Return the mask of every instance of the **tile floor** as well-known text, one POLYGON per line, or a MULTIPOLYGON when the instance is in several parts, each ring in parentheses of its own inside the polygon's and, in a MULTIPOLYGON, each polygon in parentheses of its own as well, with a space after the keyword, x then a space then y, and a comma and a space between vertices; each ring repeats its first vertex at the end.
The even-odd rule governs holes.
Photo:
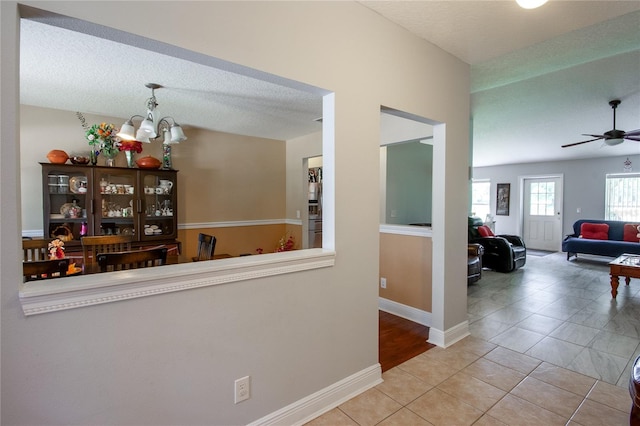
POLYGON ((607 263, 609 258, 582 256, 579 261, 567 262, 564 252, 541 257, 529 256, 525 267, 508 275, 484 270, 482 279, 468 288, 468 313, 471 335, 447 349, 434 348, 384 373, 384 382, 310 422, 308 426, 331 425, 416 425, 628 425, 631 402, 627 386, 632 363, 640 353, 640 280, 632 279, 629 288, 622 281, 616 301, 611 298, 607 263))

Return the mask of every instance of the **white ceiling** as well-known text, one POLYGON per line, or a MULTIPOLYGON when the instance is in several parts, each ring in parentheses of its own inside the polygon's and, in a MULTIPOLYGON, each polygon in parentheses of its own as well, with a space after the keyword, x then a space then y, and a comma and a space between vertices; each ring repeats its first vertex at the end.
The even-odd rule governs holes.
MULTIPOLYGON (((303 90, 284 86, 289 83, 276 77, 213 60, 213 67, 209 58, 171 46, 156 43, 151 47, 163 53, 51 25, 59 21, 45 19, 46 24, 38 21, 23 19, 21 23, 20 94, 22 104, 117 117, 128 118, 134 114, 146 115, 146 103, 152 92, 145 83, 157 83, 164 87, 155 91, 159 117, 170 116, 184 127, 188 137, 188 125, 225 132, 283 140, 320 131, 322 125, 317 120, 322 114, 322 90, 298 84, 303 90)), ((120 40, 124 35, 115 31, 104 36, 120 40)), ((133 37, 130 41, 136 44, 148 44, 149 40, 133 37)), ((75 22, 63 22, 72 26, 75 22)))
MULTIPOLYGON (((585 140, 581 133, 600 133, 612 129, 612 116, 608 101, 615 98, 623 100, 617 112, 617 128, 628 131, 640 128, 640 1, 575 1, 551 0, 539 9, 525 10, 510 1, 366 1, 361 4, 472 65, 472 118, 474 166, 618 155, 640 154, 640 143, 631 140, 613 148, 596 142, 563 149, 559 145, 585 140)), ((21 37, 21 101, 26 104, 119 117, 145 113, 145 99, 151 94, 143 83, 154 82, 167 87, 156 91, 160 114, 173 116, 179 123, 233 133, 280 139, 286 139, 320 130, 322 125, 313 120, 321 116, 321 89, 300 84, 120 32, 93 29, 65 20, 37 17, 40 21, 65 28, 23 21, 21 37)))

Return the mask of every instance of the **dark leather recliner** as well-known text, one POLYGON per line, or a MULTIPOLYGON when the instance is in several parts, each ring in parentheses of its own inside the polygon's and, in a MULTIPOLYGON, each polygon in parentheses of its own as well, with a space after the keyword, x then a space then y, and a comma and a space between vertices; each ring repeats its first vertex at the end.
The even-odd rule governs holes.
POLYGON ((514 235, 494 235, 488 227, 484 226, 481 218, 469 218, 469 243, 477 243, 482 245, 484 249, 484 254, 482 258, 483 267, 489 268, 499 272, 511 272, 525 265, 526 261, 526 247, 521 237, 514 235))

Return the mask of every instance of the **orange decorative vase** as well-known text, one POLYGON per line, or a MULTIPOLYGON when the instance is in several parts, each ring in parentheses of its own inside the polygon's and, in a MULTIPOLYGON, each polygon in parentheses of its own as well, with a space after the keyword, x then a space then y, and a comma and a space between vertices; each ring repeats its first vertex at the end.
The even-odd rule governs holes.
POLYGON ((62 164, 66 163, 69 158, 68 154, 65 151, 61 150, 51 150, 47 155, 47 159, 53 164, 62 164))

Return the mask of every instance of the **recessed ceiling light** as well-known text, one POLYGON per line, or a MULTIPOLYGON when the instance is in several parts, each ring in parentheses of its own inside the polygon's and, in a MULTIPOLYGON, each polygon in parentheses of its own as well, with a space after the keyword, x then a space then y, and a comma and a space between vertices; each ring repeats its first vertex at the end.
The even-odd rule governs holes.
POLYGON ((547 0, 516 0, 519 6, 526 9, 533 9, 541 6, 547 2, 547 0))

